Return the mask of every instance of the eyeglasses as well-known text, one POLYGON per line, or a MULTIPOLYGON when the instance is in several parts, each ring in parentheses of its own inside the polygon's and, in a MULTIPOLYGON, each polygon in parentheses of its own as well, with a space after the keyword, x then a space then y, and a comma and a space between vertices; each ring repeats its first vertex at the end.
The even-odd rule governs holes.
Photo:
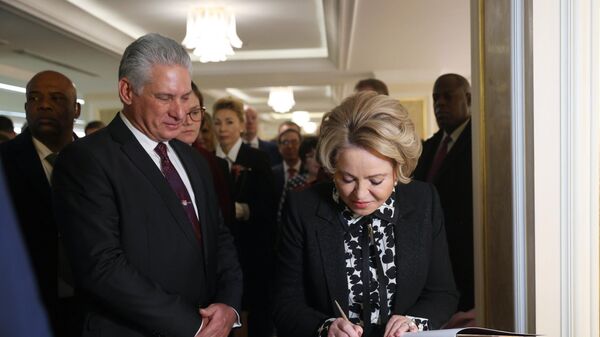
POLYGON ((203 117, 206 112, 206 109, 203 105, 202 107, 193 109, 187 114, 190 118, 193 121, 198 122, 202 121, 203 117))
POLYGON ((290 145, 298 145, 299 143, 299 141, 295 139, 291 139, 293 140, 283 140, 278 143, 285 146, 290 145))

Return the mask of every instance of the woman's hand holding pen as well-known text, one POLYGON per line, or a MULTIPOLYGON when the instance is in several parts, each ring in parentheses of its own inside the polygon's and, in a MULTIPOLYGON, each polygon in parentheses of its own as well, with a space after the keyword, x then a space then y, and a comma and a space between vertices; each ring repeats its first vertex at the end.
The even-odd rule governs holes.
POLYGON ((330 326, 328 332, 328 337, 361 337, 363 333, 363 329, 361 326, 353 324, 345 318, 337 318, 330 326))
POLYGON ((388 322, 385 330, 384 337, 399 337, 403 335, 408 332, 418 332, 418 328, 414 321, 406 316, 398 315, 393 315, 388 322))
POLYGON ((336 299, 334 302, 339 312, 342 317, 336 319, 330 326, 328 332, 328 337, 361 337, 363 333, 363 328, 350 322, 343 310, 336 299))

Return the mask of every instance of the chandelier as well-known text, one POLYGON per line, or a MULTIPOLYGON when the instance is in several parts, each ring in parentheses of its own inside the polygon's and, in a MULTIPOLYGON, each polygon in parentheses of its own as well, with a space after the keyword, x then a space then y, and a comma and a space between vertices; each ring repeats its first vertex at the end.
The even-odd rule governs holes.
POLYGON ((238 36, 236 30, 236 22, 234 13, 228 8, 224 7, 210 6, 199 6, 191 9, 188 13, 186 35, 182 43, 187 49, 193 49, 193 55, 200 56, 200 63, 225 61, 228 56, 234 54, 233 48, 242 48, 242 42, 238 36))
POLYGON ((270 89, 268 105, 273 108, 275 112, 283 113, 288 112, 295 104, 294 96, 292 87, 274 87, 270 89))

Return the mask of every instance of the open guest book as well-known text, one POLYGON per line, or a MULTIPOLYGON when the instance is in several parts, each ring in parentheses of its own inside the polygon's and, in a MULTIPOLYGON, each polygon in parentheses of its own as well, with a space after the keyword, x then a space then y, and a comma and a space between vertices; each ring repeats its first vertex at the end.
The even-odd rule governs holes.
POLYGON ((535 334, 529 334, 512 332, 485 328, 475 327, 467 327, 465 328, 447 329, 408 333, 404 334, 404 336, 409 337, 448 337, 467 336, 469 337, 480 336, 540 336, 535 334))

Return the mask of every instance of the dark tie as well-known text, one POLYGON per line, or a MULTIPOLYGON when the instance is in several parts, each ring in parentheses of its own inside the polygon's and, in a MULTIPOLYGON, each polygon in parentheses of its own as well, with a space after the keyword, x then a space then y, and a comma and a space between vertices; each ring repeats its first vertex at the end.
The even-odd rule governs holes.
POLYGON ((45 160, 49 162, 53 167, 54 165, 58 155, 58 153, 51 153, 45 157, 45 160))
POLYGON ((433 182, 446 156, 448 151, 448 144, 453 139, 449 136, 446 136, 443 141, 435 156, 432 164, 427 176, 427 182, 433 182))
POLYGON ((195 212, 194 207, 189 194, 181 178, 167 155, 167 147, 164 143, 160 143, 156 146, 155 151, 159 156, 161 160, 161 171, 174 191, 180 201, 193 228, 196 237, 200 242, 201 235, 200 224, 195 212))
MULTIPOLYGON (((74 285, 71 269, 69 265, 64 246, 62 242, 62 236, 60 232, 58 234, 58 266, 57 275, 59 280, 58 293, 58 298, 64 298, 68 297, 73 296, 73 283, 74 285)), ((51 153, 44 158, 52 167, 56 164, 55 163, 59 153, 51 153)))

